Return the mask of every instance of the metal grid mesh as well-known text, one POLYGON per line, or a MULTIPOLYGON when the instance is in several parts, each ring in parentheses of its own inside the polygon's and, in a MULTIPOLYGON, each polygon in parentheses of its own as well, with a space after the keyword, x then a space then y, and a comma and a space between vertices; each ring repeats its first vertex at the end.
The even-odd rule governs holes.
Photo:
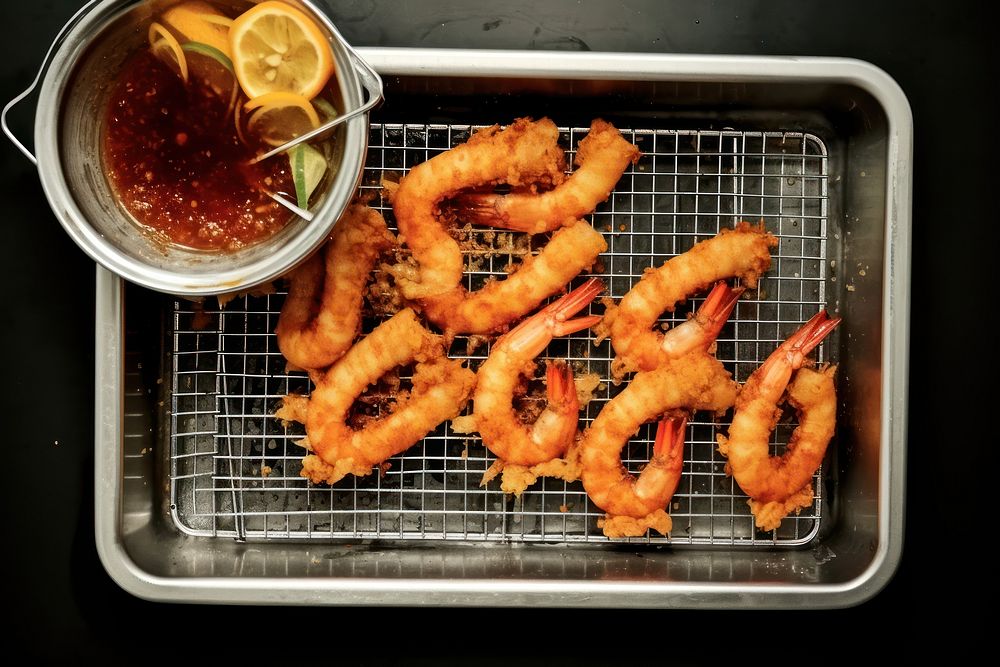
MULTIPOLYGON (((238 298, 223 310, 204 310, 179 300, 174 311, 170 455, 171 505, 177 525, 191 534, 256 539, 414 539, 534 542, 607 542, 595 524, 603 513, 588 500, 581 485, 544 477, 517 499, 503 496, 496 481, 482 488, 479 481, 494 459, 475 436, 454 434, 446 423, 401 456, 394 457, 384 475, 350 476, 332 487, 312 485, 298 475, 303 451, 295 443, 303 430, 287 429, 271 416, 283 394, 311 388, 303 373, 287 373, 273 334, 284 294, 238 298)), ((828 157, 821 139, 799 133, 638 130, 622 130, 644 153, 639 163, 627 171, 610 199, 592 215, 593 226, 605 234, 609 247, 592 274, 603 276, 613 297, 620 298, 648 266, 656 266, 738 220, 762 221, 780 240, 771 268, 757 290, 745 293, 719 338, 717 355, 742 383, 778 343, 825 304, 828 157)), ((716 451, 716 436, 725 423, 700 413, 689 422, 683 476, 669 509, 675 523, 671 535, 631 538, 632 542, 680 545, 794 545, 808 542, 819 530, 822 502, 822 470, 814 477, 815 503, 768 534, 755 530, 745 496, 724 472, 724 458, 716 451)), ((400 173, 469 137, 471 126, 372 124, 364 185, 392 227, 395 219, 378 186, 383 173, 400 173)), ((619 389, 607 381, 613 352, 607 341, 595 347, 588 331, 555 340, 541 357, 570 358, 577 370, 598 373, 604 380, 580 419, 586 426, 619 389)), ((494 254, 467 256, 467 286, 473 289, 545 240, 537 238, 520 240, 494 254)), ((635 473, 648 461, 654 427, 646 425, 622 452, 626 466, 635 473)), ((469 359, 473 370, 488 353, 486 344, 465 355, 468 341, 459 337, 451 354, 469 359)), ((562 142, 572 153, 587 128, 562 129, 562 142)), ((795 424, 781 423, 774 433, 772 450, 779 452, 795 424)), ((662 321, 676 324, 702 301, 696 298, 662 321)), ((480 229, 466 232, 481 244, 505 239, 480 229)))

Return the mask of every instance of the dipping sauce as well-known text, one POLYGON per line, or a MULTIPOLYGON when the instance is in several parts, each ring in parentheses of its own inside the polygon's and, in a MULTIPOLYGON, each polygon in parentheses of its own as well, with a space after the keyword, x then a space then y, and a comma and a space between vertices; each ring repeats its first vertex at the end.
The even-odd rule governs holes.
POLYGON ((259 151, 241 142, 234 125, 230 96, 193 77, 187 84, 170 67, 144 48, 133 55, 113 85, 105 120, 104 169, 122 204, 144 228, 169 242, 202 250, 236 250, 269 237, 286 225, 293 215, 263 192, 295 193, 288 160, 280 156, 253 165, 247 164, 259 151))

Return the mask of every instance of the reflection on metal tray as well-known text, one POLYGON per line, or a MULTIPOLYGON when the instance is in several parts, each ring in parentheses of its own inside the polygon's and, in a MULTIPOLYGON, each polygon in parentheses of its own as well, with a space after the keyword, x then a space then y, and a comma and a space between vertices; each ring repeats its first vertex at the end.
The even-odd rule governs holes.
MULTIPOLYGON (((399 457, 383 475, 349 477, 332 487, 312 485, 299 475, 303 450, 294 443, 304 431, 285 427, 271 416, 283 394, 310 390, 305 373, 287 372, 273 334, 284 294, 237 298, 223 310, 197 311, 186 300, 174 303, 169 481, 174 520, 188 534, 246 539, 366 539, 540 542, 607 542, 596 522, 604 514, 589 501, 581 485, 543 477, 518 498, 504 497, 497 481, 482 487, 479 481, 494 459, 477 437, 452 433, 448 422, 399 457)), ((757 289, 744 295, 718 340, 717 355, 742 383, 783 339, 826 303, 829 258, 839 256, 838 239, 828 238, 828 161, 826 145, 816 135, 794 132, 623 129, 624 136, 642 149, 642 159, 625 173, 611 197, 590 219, 610 245, 591 274, 605 277, 611 296, 619 299, 644 272, 740 220, 761 221, 779 238, 770 269, 757 289)), ((729 420, 701 412, 689 422, 683 477, 669 508, 675 527, 667 538, 655 533, 631 542, 680 545, 800 545, 817 535, 825 509, 822 471, 814 479, 815 503, 768 534, 754 529, 745 496, 725 472, 725 459, 717 453, 716 438, 729 420)), ((383 175, 392 177, 469 137, 470 125, 374 124, 371 129, 364 187, 393 228, 393 214, 378 185, 383 175)), ((478 229, 461 232, 477 250, 466 253, 467 286, 472 290, 490 276, 502 278, 511 264, 546 241, 544 236, 530 238, 478 229)), ((618 390, 608 379, 612 351, 608 340, 595 347, 591 331, 555 340, 541 357, 569 358, 578 373, 596 372, 603 381, 581 420, 588 424, 618 390)), ((626 465, 635 473, 649 460, 653 425, 645 425, 624 452, 626 465)), ((466 358, 474 370, 489 352, 486 343, 469 352, 469 340, 458 337, 451 355, 466 358)), ((562 144, 573 152, 588 128, 562 128, 562 144)), ((780 452, 795 423, 783 422, 775 431, 772 450, 780 452)), ((702 300, 696 298, 661 321, 675 324, 702 300)), ((817 358, 827 359, 826 345, 817 358)))

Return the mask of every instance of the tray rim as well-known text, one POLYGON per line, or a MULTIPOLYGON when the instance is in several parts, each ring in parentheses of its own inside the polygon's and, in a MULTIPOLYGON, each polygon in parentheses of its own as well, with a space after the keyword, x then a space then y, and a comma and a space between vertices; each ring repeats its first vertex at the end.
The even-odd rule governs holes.
POLYGON ((127 554, 121 529, 123 487, 122 428, 124 281, 98 265, 96 269, 95 354, 95 536, 99 558, 114 582, 137 597, 158 601, 256 604, 399 605, 482 606, 486 601, 495 606, 678 608, 838 608, 856 605, 876 595, 894 575, 902 553, 906 459, 912 183, 912 112, 903 90, 885 71, 865 61, 850 58, 688 55, 594 52, 546 52, 543 61, 537 51, 358 47, 357 52, 382 75, 549 77, 726 82, 835 82, 854 85, 868 92, 885 109, 888 125, 885 237, 884 257, 887 274, 883 287, 881 421, 878 547, 867 569, 853 579, 837 584, 768 584, 758 585, 662 582, 499 580, 486 579, 444 580, 308 577, 160 577, 144 570, 127 554))

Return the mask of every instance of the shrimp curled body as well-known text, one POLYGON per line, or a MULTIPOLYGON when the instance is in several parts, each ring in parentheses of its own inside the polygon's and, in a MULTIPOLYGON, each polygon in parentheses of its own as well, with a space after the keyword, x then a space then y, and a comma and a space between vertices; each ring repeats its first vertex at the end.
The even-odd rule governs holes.
POLYGON ((608 248, 603 236, 584 221, 580 220, 557 231, 538 255, 526 257, 513 273, 503 280, 490 282, 481 289, 471 293, 462 285, 442 295, 421 300, 426 317, 447 331, 462 333, 485 333, 495 331, 538 306, 544 299, 560 290, 584 269, 592 265, 599 255, 608 248))
POLYGON ((336 225, 330 239, 322 250, 290 274, 289 292, 282 307, 275 333, 280 351, 293 366, 310 371, 325 368, 342 356, 350 347, 359 330, 364 286, 378 256, 396 244, 380 213, 363 205, 355 204, 350 206, 336 225))
POLYGON ((719 412, 731 406, 735 400, 737 388, 730 375, 718 360, 704 353, 691 353, 670 361, 653 371, 637 373, 623 391, 605 405, 581 440, 582 479, 586 492, 593 502, 610 516, 657 519, 650 525, 665 533, 669 528, 669 517, 662 511, 676 486, 676 479, 680 473, 676 466, 650 465, 636 478, 626 470, 621 460, 621 451, 642 424, 672 410, 707 410, 719 412))
POLYGON ((775 530, 785 516, 811 504, 813 499, 812 477, 821 463, 834 432, 836 418, 835 365, 816 371, 802 367, 806 356, 839 322, 839 318, 828 319, 822 310, 776 350, 748 380, 741 390, 728 437, 718 435, 719 451, 728 457, 727 469, 747 495, 758 529, 775 530), (781 414, 777 406, 787 386, 788 401, 799 415, 799 425, 793 432, 782 456, 769 456, 770 434, 781 414))
POLYGON ((653 330, 654 323, 664 311, 671 311, 689 295, 705 289, 714 282, 732 277, 738 277, 751 287, 755 287, 759 277, 770 265, 770 250, 778 241, 761 227, 754 227, 745 222, 732 229, 725 229, 711 239, 698 243, 688 251, 670 259, 656 269, 649 268, 637 284, 623 296, 618 305, 607 308, 604 320, 595 328, 599 341, 609 336, 617 356, 612 365, 612 377, 619 381, 627 373, 638 370, 651 370, 670 359, 669 342, 662 334, 653 330))
MULTIPOLYGON (((512 404, 519 378, 534 371, 534 358, 548 345, 552 338, 584 329, 599 321, 599 315, 568 319, 588 305, 604 287, 598 279, 591 279, 585 284, 546 307, 503 336, 493 347, 489 356, 479 369, 476 389, 473 399, 473 415, 484 444, 507 466, 531 467, 551 461, 563 455, 573 442, 577 432, 579 405, 572 371, 566 364, 555 362, 547 366, 547 406, 532 425, 521 424, 512 404)), ((505 492, 518 494, 534 480, 525 470, 513 475, 504 475, 502 488, 505 492)))
POLYGON ((557 231, 537 256, 527 258, 504 280, 492 281, 478 291, 470 292, 462 285, 463 261, 461 248, 438 218, 440 202, 461 190, 491 184, 558 183, 564 178, 565 157, 558 145, 558 130, 549 118, 535 121, 520 118, 502 131, 496 126, 479 131, 466 142, 414 167, 401 181, 392 201, 402 240, 410 248, 418 268, 399 264, 391 269, 405 297, 419 302, 427 318, 449 333, 488 333, 498 330, 534 308, 594 262, 607 247, 604 237, 583 220, 576 221, 557 231))
POLYGON ((459 195, 453 204, 461 217, 474 223, 535 234, 556 229, 593 212, 597 205, 607 199, 628 165, 636 162, 640 156, 640 150, 625 139, 613 125, 601 119, 595 119, 587 136, 580 141, 575 158, 576 169, 562 184, 547 192, 514 192, 504 195, 499 194, 473 193, 459 195))
POLYGON ((504 182, 514 185, 543 181, 560 182, 564 176, 565 157, 558 145, 558 128, 547 118, 534 122, 527 119, 518 119, 504 130, 494 126, 479 130, 466 142, 413 167, 401 180, 392 201, 400 233, 419 265, 417 279, 400 271, 396 277, 404 296, 410 300, 444 294, 459 285, 464 269, 461 248, 438 219, 440 201, 464 189, 504 182))
POLYGON ((445 420, 453 418, 461 411, 474 386, 476 376, 459 361, 446 358, 440 337, 426 330, 418 321, 413 311, 408 308, 399 312, 357 343, 319 381, 309 400, 306 412, 306 434, 313 454, 305 457, 301 474, 315 482, 334 483, 348 474, 361 476, 370 473, 373 467, 410 447, 445 420), (357 431, 347 423, 348 412, 355 399, 364 389, 391 369, 416 361, 410 395, 399 400, 390 415, 357 431))

